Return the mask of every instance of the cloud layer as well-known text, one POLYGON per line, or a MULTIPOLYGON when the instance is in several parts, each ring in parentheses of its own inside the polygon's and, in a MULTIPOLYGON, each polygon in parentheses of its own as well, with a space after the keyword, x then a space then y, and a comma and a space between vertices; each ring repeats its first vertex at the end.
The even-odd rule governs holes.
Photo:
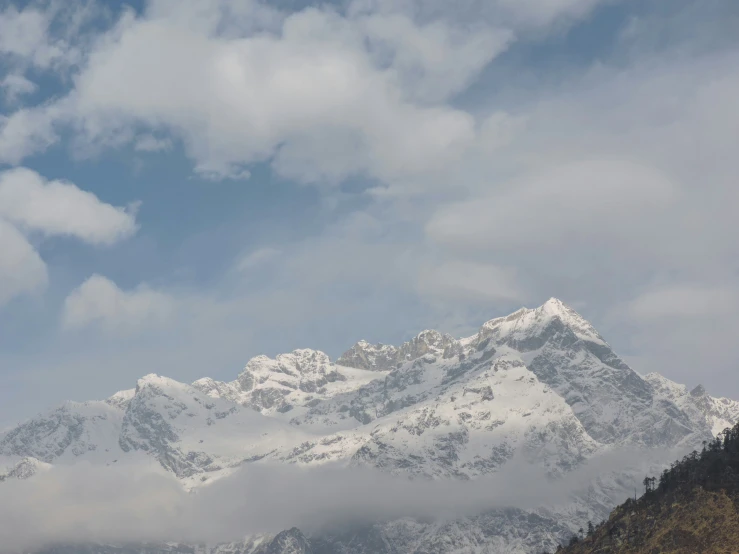
MULTIPOLYGON (((637 456, 643 456, 644 469, 654 462, 647 453, 623 452, 603 455, 558 481, 549 481, 539 469, 525 463, 509 464, 498 474, 471 482, 409 480, 373 471, 332 466, 308 469, 254 464, 210 485, 187 493, 171 475, 152 469, 151 465, 126 465, 118 467, 99 467, 86 464, 54 468, 25 481, 5 481, 0 498, 0 541, 7 552, 37 548, 49 543, 94 541, 101 542, 170 541, 210 543, 239 540, 252 533, 275 533, 296 525, 309 534, 327 528, 367 524, 406 517, 450 519, 498 508, 514 507, 526 509, 569 501, 572 495, 584 492, 591 480, 607 471, 620 471, 637 456)), ((624 497, 630 494, 631 476, 622 474, 624 497)))

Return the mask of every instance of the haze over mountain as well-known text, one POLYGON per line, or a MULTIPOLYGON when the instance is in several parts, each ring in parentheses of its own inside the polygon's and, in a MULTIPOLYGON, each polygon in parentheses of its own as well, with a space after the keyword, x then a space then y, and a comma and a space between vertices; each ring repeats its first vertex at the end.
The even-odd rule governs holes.
POLYGON ((484 323, 474 335, 460 339, 428 329, 400 346, 374 345, 361 340, 335 361, 320 351, 304 349, 274 357, 255 356, 232 382, 221 382, 205 377, 187 385, 154 373, 140 378, 135 387, 99 401, 65 403, 0 434, 3 477, 0 514, 33 521, 33 529, 7 528, 0 543, 35 549, 57 544, 55 552, 72 552, 60 543, 98 542, 105 552, 153 552, 135 542, 222 543, 212 552, 454 552, 474 554, 490 551, 533 553, 555 548, 587 520, 598 521, 629 494, 643 476, 739 421, 739 401, 710 397, 700 385, 691 390, 656 374, 640 375, 620 358, 593 326, 571 308, 554 297, 536 309, 523 309, 484 323), (112 491, 100 513, 92 489, 112 491), (143 506, 146 521, 132 513, 143 506))

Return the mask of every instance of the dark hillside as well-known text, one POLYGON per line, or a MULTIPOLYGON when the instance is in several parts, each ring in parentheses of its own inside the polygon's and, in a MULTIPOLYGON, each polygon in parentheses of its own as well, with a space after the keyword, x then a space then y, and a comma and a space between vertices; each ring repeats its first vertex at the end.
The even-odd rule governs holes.
POLYGON ((572 538, 571 544, 558 550, 562 554, 619 553, 660 554, 739 553, 739 424, 731 429, 727 429, 716 439, 706 444, 701 452, 694 451, 656 477, 646 477, 644 481, 645 493, 636 500, 630 499, 612 512, 608 520, 594 526, 590 523, 580 536, 572 538))

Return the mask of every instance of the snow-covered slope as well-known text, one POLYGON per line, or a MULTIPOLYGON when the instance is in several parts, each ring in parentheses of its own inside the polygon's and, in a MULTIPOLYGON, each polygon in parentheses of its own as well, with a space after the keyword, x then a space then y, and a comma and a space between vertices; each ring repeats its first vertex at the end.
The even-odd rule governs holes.
MULTIPOLYGON (((310 466, 329 462, 370 467, 400 475, 470 480, 504 470, 512 464, 532 463, 553 479, 568 475, 594 456, 637 447, 671 458, 670 448, 692 448, 739 420, 739 402, 708 396, 701 386, 691 391, 656 374, 642 377, 621 360, 591 324, 559 300, 551 299, 537 309, 525 309, 484 323, 474 336, 459 339, 434 331, 424 331, 401 346, 373 345, 361 340, 334 362, 321 351, 305 349, 274 357, 253 357, 233 382, 220 382, 206 377, 188 385, 155 375, 144 376, 135 387, 99 402, 67 403, 0 435, 0 457, 11 465, 28 456, 51 464, 68 464, 83 459, 96 463, 113 463, 122 458, 142 456, 155 461, 190 489, 226 476, 242 464, 286 463, 310 466)), ((380 522, 351 539, 339 533, 310 539, 326 552, 531 552, 553 547, 556 540, 588 517, 603 517, 622 497, 624 484, 645 468, 628 469, 599 477, 586 495, 531 511, 497 510, 472 518, 438 524, 410 521, 380 522)), ((291 534, 290 543, 306 546, 291 534)))
POLYGON ((709 396, 703 386, 699 385, 690 390, 687 386, 678 384, 656 373, 650 373, 643 378, 651 384, 657 396, 665 401, 676 405, 685 412, 691 414, 692 418, 698 420, 705 417, 705 425, 710 428, 713 435, 717 435, 726 428, 734 425, 739 419, 739 402, 723 397, 718 398, 709 396))
POLYGON ((77 460, 84 459, 94 463, 105 463, 118 458, 123 453, 118 444, 124 412, 119 406, 102 401, 92 401, 83 403, 67 402, 22 424, 0 436, 0 457, 20 459, 26 457, 32 457, 47 463, 71 463, 77 460))
POLYGON ((134 395, 128 403, 122 421, 118 444, 124 452, 144 452, 158 460, 160 464, 190 486, 205 482, 210 478, 226 475, 245 461, 255 461, 277 451, 281 451, 303 440, 303 433, 284 423, 228 401, 210 397, 193 387, 152 373, 139 380, 134 395))
POLYGON ((46 471, 52 467, 52 465, 41 461, 32 457, 26 457, 9 467, 4 471, 0 470, 0 482, 10 479, 27 479, 35 475, 39 472, 46 471))
MULTIPOLYGON (((220 398, 231 401, 285 421, 304 415, 311 407, 324 400, 352 393, 362 386, 386 375, 385 371, 369 371, 365 369, 342 366, 332 363, 325 353, 309 349, 300 349, 288 354, 281 354, 272 359, 266 356, 258 356, 250 360, 235 381, 226 383, 207 378, 197 380, 191 385, 213 398, 220 398)), ((332 424, 341 428, 339 421, 346 418, 340 418, 332 424)), ((348 426, 352 426, 357 422, 350 422, 348 426)))

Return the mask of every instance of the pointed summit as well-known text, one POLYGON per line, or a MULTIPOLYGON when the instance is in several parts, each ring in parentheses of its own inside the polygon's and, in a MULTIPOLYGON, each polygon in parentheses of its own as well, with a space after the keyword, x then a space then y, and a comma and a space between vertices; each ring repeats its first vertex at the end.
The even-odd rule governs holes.
POLYGON ((579 339, 606 345, 605 341, 591 324, 582 316, 572 308, 557 298, 553 297, 534 311, 546 314, 551 317, 557 317, 575 333, 579 339))
POLYGON ((545 303, 541 305, 538 309, 549 312, 554 313, 565 313, 568 311, 573 311, 572 309, 559 299, 554 297, 550 297, 545 303))
POLYGON ((523 346, 526 350, 538 347, 542 341, 538 340, 556 320, 559 326, 564 326, 579 339, 603 346, 608 346, 606 342, 589 322, 573 309, 557 298, 553 297, 539 307, 534 309, 522 308, 507 316, 494 319, 484 323, 478 334, 478 343, 490 337, 497 342, 521 345, 529 344, 531 348, 523 346))

